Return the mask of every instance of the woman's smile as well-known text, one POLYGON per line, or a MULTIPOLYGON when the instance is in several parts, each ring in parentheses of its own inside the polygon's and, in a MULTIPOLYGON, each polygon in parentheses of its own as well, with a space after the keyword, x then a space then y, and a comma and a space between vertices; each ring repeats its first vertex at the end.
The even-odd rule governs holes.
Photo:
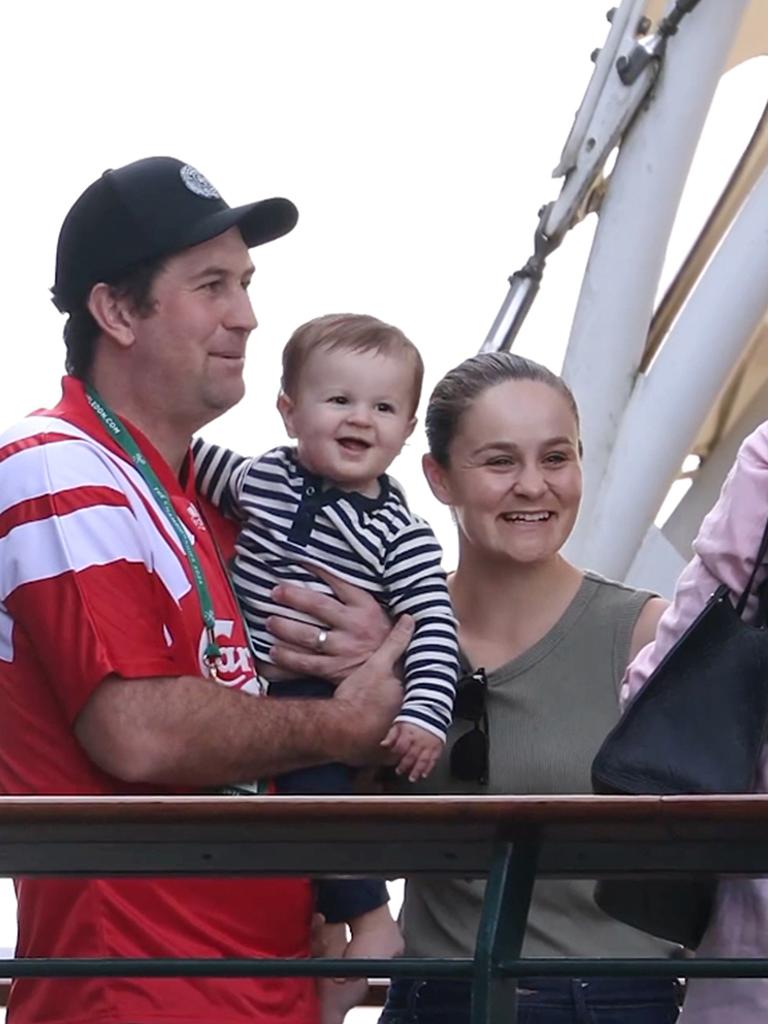
POLYGON ((521 511, 505 512, 501 514, 501 518, 506 522, 523 525, 532 525, 534 526, 547 523, 556 515, 553 511, 547 510, 526 512, 521 511))

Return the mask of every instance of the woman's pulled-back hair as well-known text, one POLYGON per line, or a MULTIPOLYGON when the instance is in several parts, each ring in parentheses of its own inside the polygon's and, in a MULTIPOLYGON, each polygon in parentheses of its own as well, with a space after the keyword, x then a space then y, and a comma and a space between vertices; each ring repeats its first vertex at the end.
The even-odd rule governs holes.
POLYGON ((478 397, 490 388, 507 381, 534 381, 548 385, 563 395, 572 410, 578 430, 579 424, 578 408, 573 393, 562 378, 537 362, 505 351, 480 354, 467 359, 447 373, 436 385, 430 397, 426 414, 425 424, 430 453, 438 464, 447 467, 449 460, 449 448, 458 431, 462 416, 478 397))

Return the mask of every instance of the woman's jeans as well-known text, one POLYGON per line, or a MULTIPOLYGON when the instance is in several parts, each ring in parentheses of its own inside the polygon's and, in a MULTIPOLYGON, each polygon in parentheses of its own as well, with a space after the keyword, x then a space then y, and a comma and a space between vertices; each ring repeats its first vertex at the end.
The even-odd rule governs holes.
MULTIPOLYGON (((672 1024, 678 1017, 681 986, 675 979, 607 979, 522 978, 518 982, 518 1007, 517 1024, 672 1024)), ((438 981, 394 980, 390 987, 385 1008, 380 1018, 380 1024, 470 1024, 470 983, 463 981, 442 980, 438 981)))

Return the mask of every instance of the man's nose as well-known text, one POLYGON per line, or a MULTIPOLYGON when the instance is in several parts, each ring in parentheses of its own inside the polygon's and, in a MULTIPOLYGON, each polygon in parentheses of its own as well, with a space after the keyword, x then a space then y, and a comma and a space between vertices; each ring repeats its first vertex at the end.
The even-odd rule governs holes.
POLYGON ((254 313, 250 297, 244 289, 238 289, 233 297, 228 318, 227 326, 233 329, 238 329, 250 332, 257 327, 258 322, 254 313))

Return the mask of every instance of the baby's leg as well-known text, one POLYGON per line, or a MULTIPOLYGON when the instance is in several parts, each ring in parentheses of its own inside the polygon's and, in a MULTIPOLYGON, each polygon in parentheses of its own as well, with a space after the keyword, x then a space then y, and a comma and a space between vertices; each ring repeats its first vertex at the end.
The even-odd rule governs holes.
POLYGON ((345 953, 347 958, 387 959, 402 956, 404 949, 404 943, 399 927, 392 917, 388 905, 385 904, 348 921, 352 936, 345 953))
MULTIPOLYGON (((398 926, 392 918, 387 902, 347 918, 352 938, 347 944, 346 926, 340 923, 326 924, 323 930, 323 955, 353 959, 389 959, 402 954, 404 946, 398 926)), ((321 1013, 321 1024, 342 1024, 347 1011, 363 1002, 368 986, 367 979, 363 978, 321 979, 319 990, 321 1013)), ((362 907, 364 901, 374 898, 377 886, 385 884, 369 880, 355 881, 349 880, 346 884, 359 890, 345 893, 337 888, 331 895, 350 899, 350 906, 362 907)), ((330 881, 335 886, 341 886, 344 880, 330 881)))
MULTIPOLYGON (((320 1024, 342 1024, 348 1011, 359 1005, 365 998, 369 986, 366 978, 345 979, 321 978, 318 984, 318 993, 320 1005, 320 1024)), ((344 957, 347 945, 347 931, 346 924, 325 924, 322 929, 321 942, 322 956, 337 959, 344 957)))
MULTIPOLYGON (((321 938, 322 956, 336 958, 349 957, 389 959, 402 953, 403 943, 399 930, 389 911, 386 885, 382 879, 347 879, 323 878, 316 881, 316 908, 326 919, 321 938), (347 924, 351 933, 351 941, 347 943, 347 924)), ((289 772, 274 779, 278 794, 344 794, 351 793, 357 770, 343 764, 334 763, 289 772)), ((337 979, 323 978, 318 984, 321 1012, 321 1024, 342 1024, 347 1012, 362 1001, 369 986, 366 978, 337 979)), ((313 679, 271 681, 270 696, 289 699, 323 699, 331 696, 334 688, 325 681, 313 679)))

